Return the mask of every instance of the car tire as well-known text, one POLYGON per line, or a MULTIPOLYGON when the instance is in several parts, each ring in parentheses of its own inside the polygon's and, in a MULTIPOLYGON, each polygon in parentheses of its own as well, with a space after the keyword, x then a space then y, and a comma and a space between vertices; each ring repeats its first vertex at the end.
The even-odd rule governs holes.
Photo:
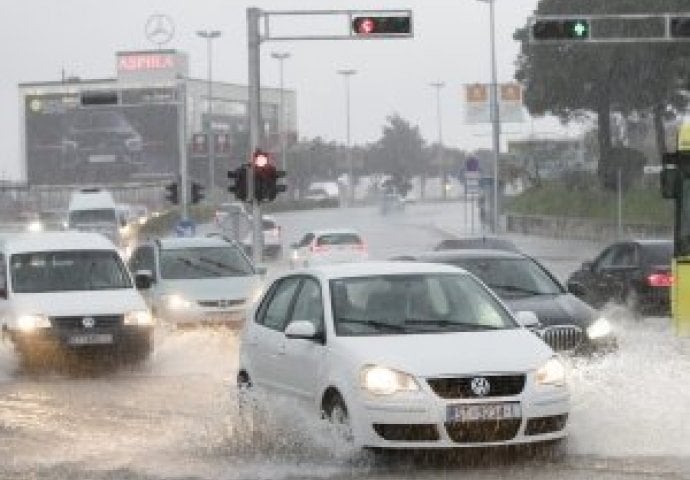
POLYGON ((339 393, 334 392, 324 401, 322 417, 330 423, 339 439, 349 444, 353 444, 353 433, 348 410, 344 401, 339 393))
POLYGON ((629 311, 633 319, 638 320, 642 320, 641 304, 640 306, 639 294, 635 288, 631 287, 626 293, 624 297, 624 305, 629 311))

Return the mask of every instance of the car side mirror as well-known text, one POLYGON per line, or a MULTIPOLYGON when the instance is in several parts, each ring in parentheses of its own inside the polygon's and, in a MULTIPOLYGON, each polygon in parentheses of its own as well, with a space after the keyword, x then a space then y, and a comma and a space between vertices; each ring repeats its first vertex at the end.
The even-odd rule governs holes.
POLYGON ((518 323, 525 328, 533 328, 539 325, 539 321, 537 315, 531 311, 519 311, 514 315, 518 323))
POLYGON ((135 277, 135 285, 138 290, 145 290, 150 289, 154 281, 152 272, 149 270, 140 270, 135 273, 134 279, 135 277))
POLYGON ((319 336, 313 323, 305 320, 298 320, 292 322, 285 328, 285 337, 292 339, 318 340, 319 336))
POLYGON ((578 282, 569 282, 567 286, 567 288, 568 292, 578 297, 581 297, 585 296, 585 290, 583 286, 578 282))

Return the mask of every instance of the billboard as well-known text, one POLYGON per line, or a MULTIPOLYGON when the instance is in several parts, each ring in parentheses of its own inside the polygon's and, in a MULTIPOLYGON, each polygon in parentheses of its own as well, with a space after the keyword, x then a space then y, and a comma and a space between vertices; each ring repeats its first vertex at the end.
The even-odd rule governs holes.
MULTIPOLYGON (((465 123, 470 124, 491 123, 491 113, 490 84, 470 84, 465 86, 465 123)), ((524 121, 524 114, 522 92, 522 87, 516 83, 508 83, 504 84, 499 84, 498 94, 499 98, 499 116, 502 123, 520 123, 524 121)))
POLYGON ((175 88, 134 88, 108 91, 114 101, 98 101, 109 97, 103 94, 94 101, 85 102, 88 92, 26 94, 25 99, 25 146, 27 179, 30 184, 65 184, 138 182, 169 177, 179 170, 178 120, 175 88))

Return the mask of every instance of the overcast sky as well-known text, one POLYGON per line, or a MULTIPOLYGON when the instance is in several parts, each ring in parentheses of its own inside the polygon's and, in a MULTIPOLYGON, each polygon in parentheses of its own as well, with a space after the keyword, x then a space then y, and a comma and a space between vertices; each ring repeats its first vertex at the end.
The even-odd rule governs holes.
MULTIPOLYGON (((414 11, 415 35, 414 39, 369 41, 300 41, 264 43, 262 47, 262 84, 274 86, 278 85, 278 64, 270 56, 271 51, 288 51, 293 55, 285 64, 285 85, 297 91, 298 124, 301 136, 341 141, 345 139, 345 108, 343 79, 335 73, 340 68, 355 68, 359 73, 351 79, 353 143, 362 143, 379 138, 386 115, 396 112, 420 127, 425 139, 435 141, 437 137, 435 93, 429 82, 439 80, 446 82, 442 95, 444 143, 466 149, 490 146, 490 125, 468 126, 463 124, 462 84, 489 80, 489 5, 478 0, 318 0, 249 2, 232 0, 4 0, 0 19, 2 71, 0 75, 0 145, 3 155, 1 174, 15 176, 19 147, 17 82, 59 80, 63 67, 67 74, 89 79, 115 76, 114 52, 122 50, 153 48, 144 36, 143 29, 148 16, 157 12, 168 13, 176 23, 176 36, 168 46, 189 52, 191 76, 202 78, 206 75, 206 44, 193 33, 199 29, 219 29, 224 35, 214 43, 214 78, 228 82, 247 83, 246 7, 254 6, 269 10, 308 9, 410 8, 414 11)), ((536 8, 537 0, 496 0, 497 38, 499 81, 511 81, 514 71, 514 62, 519 46, 512 38, 513 33, 536 8)), ((528 122, 522 125, 505 125, 507 134, 554 130, 553 122, 528 122)))

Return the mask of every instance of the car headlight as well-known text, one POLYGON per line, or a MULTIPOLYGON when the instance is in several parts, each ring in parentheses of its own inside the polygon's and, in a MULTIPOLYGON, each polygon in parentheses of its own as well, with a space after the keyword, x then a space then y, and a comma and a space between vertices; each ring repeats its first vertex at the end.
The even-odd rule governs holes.
POLYGON ((601 317, 588 327, 586 331, 589 338, 593 340, 601 338, 606 336, 610 334, 612 329, 610 322, 604 317, 601 317))
POLYGON ((540 385, 550 385, 561 386, 565 384, 565 368, 562 362, 557 357, 552 357, 541 367, 536 371, 536 383, 540 385))
POLYGON ((40 221, 36 220, 30 222, 27 226, 27 231, 30 232, 40 232, 44 229, 43 225, 40 221))
POLYGON ((153 324, 153 318, 151 314, 148 310, 137 310, 126 313, 124 317, 124 325, 130 325, 145 326, 153 324))
POLYGON ((395 393, 409 391, 419 391, 419 385, 412 375, 380 366, 369 365, 362 368, 360 375, 360 382, 361 388, 375 395, 391 395, 395 393))
POLYGON ((17 324, 18 328, 22 331, 27 332, 33 331, 40 328, 50 328, 51 326, 50 320, 44 315, 38 315, 35 314, 31 315, 22 315, 17 318, 17 324))
POLYGON ((192 302, 191 302, 180 295, 175 294, 169 295, 165 297, 165 303, 168 309, 173 310, 182 310, 190 308, 192 306, 192 302))

